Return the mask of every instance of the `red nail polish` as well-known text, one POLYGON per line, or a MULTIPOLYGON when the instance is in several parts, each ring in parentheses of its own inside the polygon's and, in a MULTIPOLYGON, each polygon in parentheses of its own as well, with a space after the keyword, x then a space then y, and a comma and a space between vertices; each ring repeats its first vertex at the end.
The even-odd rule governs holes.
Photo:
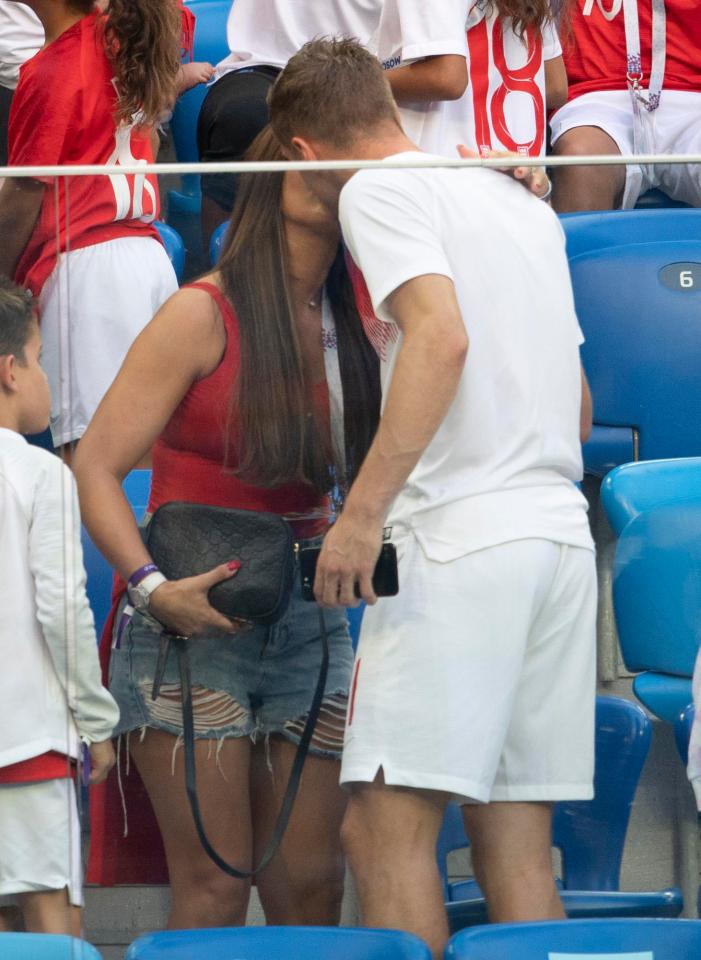
POLYGON ((232 560, 227 563, 228 569, 233 572, 238 571, 241 567, 241 562, 238 560, 232 560))

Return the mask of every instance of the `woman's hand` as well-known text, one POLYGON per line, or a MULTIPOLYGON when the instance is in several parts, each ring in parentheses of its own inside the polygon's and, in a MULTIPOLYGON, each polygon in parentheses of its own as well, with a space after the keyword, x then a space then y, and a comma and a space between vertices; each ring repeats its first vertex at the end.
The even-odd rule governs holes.
MULTIPOLYGON (((495 168, 516 180, 522 181, 524 186, 539 199, 546 199, 551 193, 551 183, 543 166, 535 166, 525 165, 515 167, 495 168)), ((458 145, 457 149, 461 158, 466 159, 478 158, 489 159, 504 157, 515 157, 519 154, 502 151, 493 151, 483 154, 470 150, 463 145, 458 145)))
POLYGON ((233 621, 217 611, 210 603, 208 597, 209 590, 216 585, 236 575, 240 566, 239 561, 232 561, 228 564, 223 564, 204 574, 179 580, 167 581, 156 588, 151 595, 149 603, 149 613, 170 630, 184 637, 195 637, 215 632, 232 634, 240 631, 243 625, 242 621, 233 621))

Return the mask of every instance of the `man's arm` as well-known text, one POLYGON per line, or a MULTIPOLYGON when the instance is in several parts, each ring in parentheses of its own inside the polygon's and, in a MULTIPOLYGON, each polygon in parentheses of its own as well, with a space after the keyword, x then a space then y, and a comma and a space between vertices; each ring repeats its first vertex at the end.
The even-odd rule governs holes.
POLYGON ((457 391, 468 352, 469 342, 452 279, 434 274, 415 278, 403 284, 388 298, 387 309, 402 331, 403 337, 377 434, 347 499, 342 515, 326 536, 317 568, 315 595, 324 606, 355 606, 354 584, 358 581, 363 599, 375 603, 371 577, 382 545, 382 532, 387 512, 447 414, 457 391))
POLYGON ((45 188, 44 183, 26 178, 6 178, 0 190, 0 236, 3 240, 0 244, 0 275, 13 276, 18 262, 29 240, 39 215, 45 188))
POLYGON ((398 105, 408 103, 457 100, 464 94, 468 83, 467 63, 465 57, 457 54, 448 54, 428 57, 386 72, 386 76, 398 105))

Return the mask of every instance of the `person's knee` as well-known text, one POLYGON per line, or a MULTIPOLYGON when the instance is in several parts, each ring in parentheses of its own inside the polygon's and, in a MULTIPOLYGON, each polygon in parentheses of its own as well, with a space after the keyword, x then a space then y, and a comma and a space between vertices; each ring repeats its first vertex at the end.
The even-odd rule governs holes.
POLYGON ((203 925, 210 925, 215 922, 225 924, 236 925, 243 922, 247 910, 250 893, 250 882, 231 878, 212 863, 210 868, 204 865, 189 870, 173 884, 173 897, 188 904, 188 912, 200 918, 203 925))

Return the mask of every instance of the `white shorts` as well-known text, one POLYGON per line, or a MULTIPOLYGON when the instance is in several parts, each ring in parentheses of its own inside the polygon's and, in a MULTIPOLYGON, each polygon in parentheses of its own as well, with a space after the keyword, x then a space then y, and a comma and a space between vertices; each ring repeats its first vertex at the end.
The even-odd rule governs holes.
POLYGON ((40 302, 43 360, 52 393, 51 429, 54 445, 59 446, 81 437, 101 400, 114 379, 132 343, 167 298, 178 289, 175 273, 162 244, 150 237, 125 237, 82 248, 63 255, 59 263, 42 288, 40 302))
POLYGON ((72 779, 64 778, 35 783, 0 786, 0 897, 33 892, 46 892, 68 888, 70 902, 77 907, 82 905, 81 837, 74 786, 72 779))
POLYGON ((400 594, 395 598, 382 599, 364 615, 351 690, 340 782, 372 782, 381 768, 386 784, 448 792, 460 802, 585 800, 593 797, 594 752, 596 576, 594 551, 535 539, 511 542, 474 552, 446 564, 428 559, 413 534, 398 539, 400 594))
MULTIPOLYGON (((664 90, 659 108, 650 113, 642 109, 640 115, 643 127, 642 134, 647 153, 701 154, 701 93, 664 90)), ((630 93, 626 91, 587 93, 567 103, 555 113, 550 122, 553 144, 568 130, 581 126, 592 126, 600 128, 614 140, 621 154, 634 154, 634 112, 630 93)), ((701 207, 701 164, 680 164, 651 167, 628 167, 623 207, 629 208, 634 206, 639 196, 652 188, 660 188, 673 199, 701 207)))

